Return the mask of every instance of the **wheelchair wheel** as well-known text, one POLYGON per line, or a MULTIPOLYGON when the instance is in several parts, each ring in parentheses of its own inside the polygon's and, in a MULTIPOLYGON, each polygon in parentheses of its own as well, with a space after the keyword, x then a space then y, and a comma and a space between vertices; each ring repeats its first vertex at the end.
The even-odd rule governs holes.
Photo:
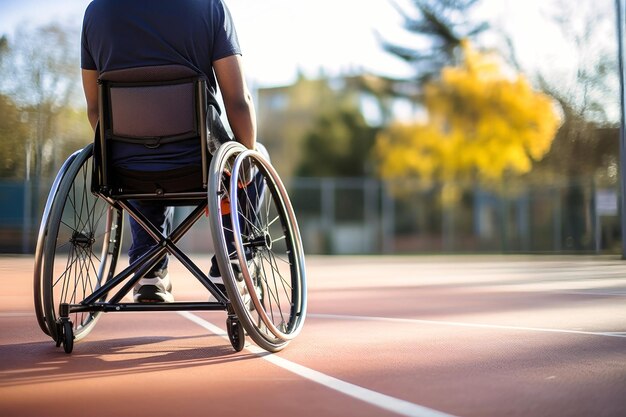
POLYGON ((41 276, 42 272, 44 254, 43 249, 43 245, 48 229, 50 221, 50 212, 51 206, 55 198, 61 181, 64 177, 73 161, 80 152, 80 150, 73 154, 66 160, 57 174, 49 192, 45 206, 39 230, 37 243, 35 253, 34 276, 34 303, 35 311, 39 326, 45 334, 50 335, 45 318, 43 302, 43 292, 41 276))
MULTIPOLYGON (((91 193, 92 157, 93 145, 89 145, 76 155, 63 175, 51 203, 49 214, 43 221, 46 225, 38 243, 44 249, 40 267, 36 268, 35 288, 40 290, 35 303, 42 307, 43 317, 37 317, 46 324, 48 334, 55 340, 59 340, 59 307, 61 303, 77 304, 96 290, 104 282, 113 276, 121 248, 123 216, 121 210, 114 208, 105 201, 91 193)), ((72 313, 69 318, 73 326, 73 341, 78 341, 90 332, 100 313, 72 313)))
POLYGON ((235 142, 222 145, 212 160, 209 193, 209 207, 211 214, 211 229, 214 239, 217 260, 232 307, 250 337, 261 347, 271 352, 280 351, 299 333, 305 320, 307 299, 304 257, 300 236, 295 216, 283 184, 268 160, 259 152, 249 150, 235 142), (230 205, 230 214, 226 216, 225 210, 230 205))

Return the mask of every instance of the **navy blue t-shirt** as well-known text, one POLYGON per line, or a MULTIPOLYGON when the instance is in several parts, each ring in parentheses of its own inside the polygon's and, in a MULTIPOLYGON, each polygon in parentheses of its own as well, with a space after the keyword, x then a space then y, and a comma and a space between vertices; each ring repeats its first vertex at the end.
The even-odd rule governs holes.
MULTIPOLYGON (((219 109, 216 98, 217 86, 212 65, 215 61, 241 52, 235 28, 230 13, 222 0, 94 0, 87 8, 83 22, 81 56, 81 68, 89 70, 96 70, 101 73, 113 70, 138 67, 174 64, 185 65, 206 76, 209 88, 208 101, 219 109)), ((195 140, 195 149, 191 143, 178 143, 163 149, 137 148, 137 145, 115 143, 114 157, 118 166, 130 169, 169 169, 192 163, 199 163, 200 154, 195 140)))

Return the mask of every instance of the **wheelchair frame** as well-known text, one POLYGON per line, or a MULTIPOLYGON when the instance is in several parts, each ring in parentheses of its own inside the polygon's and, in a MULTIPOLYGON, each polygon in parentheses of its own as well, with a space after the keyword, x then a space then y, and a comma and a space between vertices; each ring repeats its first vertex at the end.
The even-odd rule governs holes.
POLYGON ((226 310, 228 335, 234 349, 239 352, 245 345, 245 331, 260 346, 272 353, 283 349, 301 330, 306 314, 306 278, 302 246, 295 216, 282 182, 268 160, 260 152, 249 150, 235 142, 227 142, 219 147, 209 164, 208 148, 217 146, 216 127, 207 121, 205 81, 189 70, 169 67, 145 79, 140 71, 127 71, 120 79, 103 77, 99 82, 100 123, 94 143, 70 156, 57 174, 45 207, 37 243, 34 279, 35 309, 40 328, 68 353, 72 353, 74 341, 82 339, 94 326, 101 313, 147 311, 197 311, 226 310), (125 191, 112 180, 108 162, 108 143, 112 135, 110 87, 135 88, 173 86, 193 82, 194 131, 185 135, 201 138, 202 166, 200 185, 196 190, 180 192, 159 189, 144 191, 125 191), (127 303, 122 301, 140 279, 166 254, 172 254, 206 288, 216 301, 159 303, 127 303), (226 295, 206 275, 176 244, 207 210, 211 213, 211 228, 217 260, 226 287, 226 295), (128 201, 142 199, 170 202, 180 205, 192 204, 196 207, 167 237, 128 201), (133 264, 114 274, 121 249, 123 216, 125 211, 155 240, 155 244, 133 264), (239 185, 247 178, 248 168, 253 166, 264 184, 261 201, 252 203, 239 185), (84 208, 88 217, 107 218, 102 234, 92 219, 81 219, 70 225, 66 217, 82 216, 84 208), (57 277, 57 249, 69 247, 66 269, 57 277), (230 201, 232 229, 225 231, 222 208, 223 200, 230 201), (247 218, 239 205, 239 200, 252 207, 257 202, 264 209, 247 218), (235 252, 227 250, 226 233, 233 233, 235 252), (102 238, 101 254, 96 256, 92 250, 102 238), (240 270, 235 271, 232 261, 237 259, 240 270), (81 270, 68 272, 76 262, 81 270), (277 242, 283 246, 274 253, 273 245, 277 242), (95 209, 101 201, 103 209, 95 209), (77 261, 70 259, 76 253, 77 261))

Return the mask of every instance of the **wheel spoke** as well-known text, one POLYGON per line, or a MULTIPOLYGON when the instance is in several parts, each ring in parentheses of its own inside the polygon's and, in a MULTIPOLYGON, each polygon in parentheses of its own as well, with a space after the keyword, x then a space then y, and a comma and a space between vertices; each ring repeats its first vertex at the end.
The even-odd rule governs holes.
MULTIPOLYGON (((113 208, 104 200, 91 193, 91 158, 92 144, 73 159, 72 163, 64 166, 67 170, 60 183, 50 209, 48 224, 48 233, 45 237, 42 275, 43 299, 45 318, 48 329, 52 328, 50 336, 55 336, 59 307, 61 303, 77 304, 97 289, 105 278, 114 272, 121 246, 122 220, 122 212, 113 208)), ((74 326, 74 334, 78 340, 89 332, 99 313, 81 313, 71 313, 71 320, 74 326)))

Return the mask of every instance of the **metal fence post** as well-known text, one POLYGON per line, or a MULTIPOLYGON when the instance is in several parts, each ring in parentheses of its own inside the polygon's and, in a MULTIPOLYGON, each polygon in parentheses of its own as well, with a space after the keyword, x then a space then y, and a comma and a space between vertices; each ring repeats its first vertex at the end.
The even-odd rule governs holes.
POLYGON ((625 214, 626 202, 626 133, 625 129, 626 115, 626 92, 625 88, 624 45, 624 0, 616 0, 615 4, 616 8, 616 19, 618 42, 618 57, 619 67, 621 120, 620 121, 620 154, 621 210, 620 215, 622 251, 622 259, 626 259, 626 218, 625 214))
POLYGON ((381 197, 382 201, 381 205, 382 209, 382 242, 383 240, 382 249, 383 253, 389 254, 394 252, 394 242, 393 238, 395 226, 395 206, 393 198, 390 195, 388 183, 383 182, 381 188, 381 197))
POLYGON ((333 236, 335 213, 335 184, 334 179, 325 178, 322 180, 321 193, 322 222, 324 233, 324 243, 326 252, 331 253, 334 251, 333 243, 333 236))

